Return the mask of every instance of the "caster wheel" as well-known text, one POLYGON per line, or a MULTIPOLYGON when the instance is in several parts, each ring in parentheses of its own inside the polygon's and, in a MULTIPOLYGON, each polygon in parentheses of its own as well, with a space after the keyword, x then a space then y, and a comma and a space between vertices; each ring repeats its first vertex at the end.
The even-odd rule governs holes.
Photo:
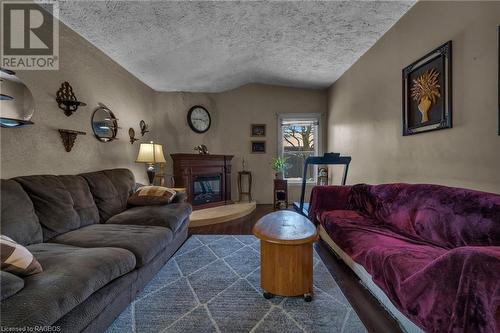
POLYGON ((304 295, 304 300, 307 302, 311 302, 312 300, 312 295, 308 293, 304 295))
POLYGON ((265 299, 271 299, 274 295, 268 292, 264 292, 263 295, 265 299))

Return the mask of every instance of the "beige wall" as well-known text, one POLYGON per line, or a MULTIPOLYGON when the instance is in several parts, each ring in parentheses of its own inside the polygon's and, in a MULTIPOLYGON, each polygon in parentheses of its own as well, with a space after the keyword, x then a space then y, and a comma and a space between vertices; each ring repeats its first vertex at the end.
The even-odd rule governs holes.
MULTIPOLYGON (((275 174, 271 168, 272 159, 277 156, 277 113, 323 113, 326 117, 327 101, 327 90, 315 90, 291 88, 256 84, 251 84, 236 89, 221 93, 156 93, 155 104, 155 125, 161 129, 156 134, 158 141, 164 145, 166 154, 181 152, 193 152, 195 145, 204 144, 208 147, 210 153, 235 155, 233 159, 233 168, 232 187, 233 199, 237 200, 237 172, 242 169, 242 157, 246 159, 246 168, 253 172, 253 197, 259 203, 272 203, 272 182, 275 174), (197 134, 190 129, 187 122, 187 113, 190 107, 198 104, 204 106, 211 113, 212 125, 208 132, 201 134, 197 134), (250 149, 250 141, 259 139, 250 137, 250 127, 252 123, 262 123, 267 125, 266 134, 266 154, 251 154, 250 149)), ((299 191, 297 186, 290 186, 290 200, 297 200, 299 191)), ((168 170, 171 170, 171 162, 168 158, 168 170)))
POLYGON ((145 165, 134 163, 139 145, 131 145, 128 140, 128 127, 134 127, 139 132, 138 125, 141 118, 151 124, 153 114, 151 110, 154 91, 139 81, 125 70, 73 31, 61 24, 60 29, 60 69, 56 71, 20 71, 16 74, 25 82, 32 92, 35 100, 36 110, 32 119, 35 125, 17 129, 0 128, 1 148, 1 178, 7 178, 21 175, 36 174, 70 174, 116 167, 125 167, 133 170, 138 181, 146 181, 145 165), (113 111, 121 128, 118 133, 118 140, 110 143, 103 143, 94 138, 90 123, 91 116, 98 103, 103 103, 113 111), (79 99, 87 103, 87 107, 82 107, 70 117, 66 117, 55 101, 56 92, 63 81, 69 81, 79 99), (84 136, 78 136, 72 152, 65 152, 57 128, 81 130, 88 133, 84 136))
POLYGON ((500 23, 500 2, 419 2, 398 22, 329 89, 328 150, 352 155, 353 159, 348 179, 348 183, 423 182, 465 187, 500 193, 500 138, 497 134, 497 123, 498 101, 497 97, 498 49, 497 27, 500 23), (405 137, 401 136, 401 69, 448 40, 453 40, 453 128, 405 137))

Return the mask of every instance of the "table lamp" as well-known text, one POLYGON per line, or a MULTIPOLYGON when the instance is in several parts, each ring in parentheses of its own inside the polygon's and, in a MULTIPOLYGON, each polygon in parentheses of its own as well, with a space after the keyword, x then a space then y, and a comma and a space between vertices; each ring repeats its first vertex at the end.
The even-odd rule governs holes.
POLYGON ((158 144, 154 144, 152 140, 150 143, 141 143, 138 155, 136 162, 141 163, 145 163, 149 166, 147 168, 147 172, 149 183, 149 185, 153 185, 155 174, 155 163, 166 163, 166 161, 163 152, 162 145, 158 144))

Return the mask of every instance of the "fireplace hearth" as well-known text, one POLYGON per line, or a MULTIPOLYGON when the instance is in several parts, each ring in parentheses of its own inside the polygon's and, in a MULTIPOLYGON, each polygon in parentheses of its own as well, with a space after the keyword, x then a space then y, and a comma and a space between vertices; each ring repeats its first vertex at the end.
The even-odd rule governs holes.
POLYGON ((194 210, 233 203, 231 200, 231 160, 233 156, 229 155, 214 155, 184 154, 171 154, 173 161, 174 178, 176 187, 182 187, 186 188, 188 200, 193 206, 194 210))

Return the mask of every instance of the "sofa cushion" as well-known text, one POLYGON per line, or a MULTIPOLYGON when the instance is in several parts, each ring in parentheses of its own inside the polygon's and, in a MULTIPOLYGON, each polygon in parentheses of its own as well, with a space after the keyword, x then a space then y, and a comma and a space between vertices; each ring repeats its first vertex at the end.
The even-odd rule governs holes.
POLYGON ((42 272, 42 268, 40 264, 27 248, 17 243, 5 235, 0 235, 0 247, 1 269, 10 272, 19 276, 26 276, 42 272))
POLYGON ((79 176, 67 176, 40 175, 34 176, 18 177, 14 179, 21 184, 32 200, 38 217, 42 226, 44 241, 65 232, 77 229, 83 226, 99 222, 99 218, 98 211, 87 183, 85 179, 79 176))
POLYGON ((0 233, 11 238, 19 244, 26 245, 42 242, 43 238, 42 229, 38 217, 35 213, 33 204, 31 200, 20 184, 13 180, 8 180, 2 179, 0 185, 0 202, 1 214, 0 233))
POLYGON ((433 332, 453 331, 462 332, 497 332, 499 323, 495 318, 499 308, 498 297, 498 282, 500 278, 500 248, 484 246, 476 247, 470 246, 448 249, 425 242, 416 237, 406 236, 381 224, 377 221, 371 223, 369 219, 346 217, 344 213, 331 212, 331 214, 324 214, 321 224, 332 240, 355 261, 368 271, 376 285, 382 289, 398 309, 426 331, 433 332))
POLYGON ((26 277, 24 288, 14 296, 2 301, 0 309, 3 327, 47 326, 52 324, 109 282, 133 270, 135 266, 135 260, 134 255, 125 249, 113 248, 80 248, 62 244, 42 243, 32 245, 28 247, 45 269, 42 273, 26 277))
POLYGON ((163 205, 168 204, 172 202, 176 195, 176 191, 172 189, 166 187, 160 186, 143 186, 138 189, 129 197, 127 201, 128 205, 135 206, 140 206, 163 205))
POLYGON ((376 220, 359 215, 355 211, 352 215, 344 211, 330 211, 322 215, 321 224, 333 241, 356 262, 364 266, 367 271, 373 276, 374 280, 387 278, 386 273, 395 274, 403 279, 409 276, 429 263, 442 254, 446 253, 446 249, 431 245, 416 238, 408 237, 382 224, 376 220))
POLYGON ((192 211, 191 205, 186 203, 175 203, 177 204, 172 204, 160 206, 142 206, 130 208, 121 213, 114 216, 109 219, 105 224, 119 224, 134 225, 157 226, 167 227, 168 228, 175 233, 180 229, 183 224, 187 222, 192 211))
POLYGON ((136 185, 134 176, 130 170, 126 169, 113 169, 83 174, 81 176, 87 180, 92 194, 99 211, 101 224, 105 222, 112 216, 124 211, 127 207, 127 200, 134 191, 136 185))
POLYGON ((136 258, 136 266, 140 267, 146 264, 165 248, 167 244, 172 240, 173 236, 171 231, 167 228, 151 226, 116 225, 112 224, 95 224, 60 235, 50 240, 50 242, 66 244, 81 247, 114 247, 126 249, 133 253, 136 258))
POLYGON ((24 280, 20 277, 8 272, 1 270, 0 273, 0 296, 1 300, 6 299, 14 295, 21 290, 24 286, 24 280))
MULTIPOLYGON (((136 295, 135 285, 138 275, 138 270, 134 270, 114 280, 101 288, 52 325, 56 327, 61 327, 59 332, 70 333, 74 332, 85 333, 102 333, 106 332, 111 333, 132 333, 132 330, 128 331, 124 329, 106 330, 120 314, 121 312, 125 310, 134 299, 136 295)), ((118 327, 124 328, 122 325, 118 327)))

